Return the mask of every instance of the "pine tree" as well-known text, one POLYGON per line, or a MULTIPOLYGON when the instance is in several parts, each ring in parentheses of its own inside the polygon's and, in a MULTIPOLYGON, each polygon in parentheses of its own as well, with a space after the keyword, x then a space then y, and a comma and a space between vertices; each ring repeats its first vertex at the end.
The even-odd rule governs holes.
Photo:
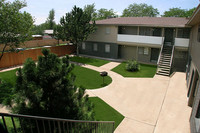
POLYGON ((18 74, 16 84, 16 95, 13 101, 14 103, 12 108, 14 113, 41 116, 61 118, 69 119, 84 120, 94 120, 94 115, 93 106, 90 102, 87 95, 85 95, 85 88, 77 88, 74 84, 75 76, 71 72, 75 65, 69 63, 69 57, 67 56, 61 59, 57 57, 57 56, 46 49, 42 49, 43 56, 39 56, 37 65, 31 58, 27 59, 25 63, 23 68, 18 70, 18 74))

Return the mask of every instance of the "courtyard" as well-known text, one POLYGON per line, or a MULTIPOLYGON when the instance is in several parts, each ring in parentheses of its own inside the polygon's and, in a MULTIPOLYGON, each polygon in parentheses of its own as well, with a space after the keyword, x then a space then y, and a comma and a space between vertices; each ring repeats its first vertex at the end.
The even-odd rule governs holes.
MULTIPOLYGON (((187 106, 187 99, 186 95, 187 91, 186 86, 185 73, 177 72, 171 77, 161 76, 156 75, 152 78, 138 78, 124 77, 112 71, 110 71, 121 63, 115 62, 110 62, 98 67, 85 64, 81 66, 98 72, 107 71, 109 76, 112 78, 112 82, 107 86, 97 89, 87 89, 86 92, 91 97, 98 97, 124 116, 124 118, 117 128, 115 130, 116 133, 153 133, 188 133, 189 131, 189 120, 191 108, 187 106)), ((0 112, 6 112, 6 108, 1 108, 0 112)))
POLYGON ((190 130, 189 123, 189 119, 191 111, 191 108, 187 106, 187 90, 186 86, 185 73, 180 72, 176 72, 172 77, 160 76, 156 75, 152 78, 125 78, 118 74, 109 70, 120 64, 116 62, 112 62, 99 67, 85 65, 84 67, 92 69, 98 71, 107 71, 109 75, 113 80, 111 84, 103 88, 99 89, 91 90, 87 90, 87 93, 92 97, 98 96, 115 109, 122 114, 125 118, 120 124, 115 131, 117 133, 172 133, 188 133, 190 130))

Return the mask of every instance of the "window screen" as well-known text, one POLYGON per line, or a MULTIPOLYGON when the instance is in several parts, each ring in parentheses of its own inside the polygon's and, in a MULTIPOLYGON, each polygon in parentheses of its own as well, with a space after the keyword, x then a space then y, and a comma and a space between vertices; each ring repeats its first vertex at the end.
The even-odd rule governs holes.
POLYGON ((84 41, 82 44, 82 49, 85 50, 85 46, 86 48, 84 41))
POLYGON ((111 45, 107 44, 105 46, 105 52, 109 53, 110 51, 110 46, 111 45))

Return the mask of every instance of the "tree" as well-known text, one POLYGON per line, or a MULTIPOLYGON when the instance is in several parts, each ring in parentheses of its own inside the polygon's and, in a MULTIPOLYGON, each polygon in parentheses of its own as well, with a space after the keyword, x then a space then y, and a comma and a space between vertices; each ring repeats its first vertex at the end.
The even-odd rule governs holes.
POLYGON ((13 3, 9 2, 4 1, 6 0, 1 0, 0 3, 0 44, 2 44, 3 45, 1 50, 0 59, 1 60, 5 51, 6 47, 9 47, 10 50, 14 52, 15 48, 19 47, 20 43, 22 43, 27 40, 30 39, 31 35, 31 29, 33 25, 33 21, 32 17, 29 13, 25 12, 22 12, 19 10, 26 6, 26 3, 18 0, 15 0, 13 3))
POLYGON ((178 8, 170 8, 169 11, 165 11, 164 13, 165 14, 161 16, 165 17, 191 17, 196 8, 188 9, 190 10, 178 8))
POLYGON ((115 10, 112 9, 108 10, 104 8, 100 8, 102 9, 99 9, 96 16, 96 20, 100 20, 110 18, 115 18, 119 16, 113 11, 115 10))
POLYGON ((96 20, 100 20, 110 18, 115 18, 119 16, 114 11, 113 9, 107 10, 109 9, 102 8, 98 10, 95 9, 95 5, 94 3, 90 5, 86 5, 84 8, 84 12, 88 13, 89 15, 90 13, 93 21, 96 20))
POLYGON ((88 36, 96 30, 95 21, 91 22, 91 14, 88 13, 83 11, 82 9, 75 6, 74 6, 71 12, 67 13, 66 12, 66 16, 63 16, 60 20, 60 26, 64 29, 60 31, 65 33, 60 33, 63 34, 65 38, 63 39, 72 42, 77 48, 77 56, 79 56, 79 47, 80 43, 86 40, 87 40, 88 36))
POLYGON ((15 98, 13 101, 12 108, 14 113, 42 116, 68 119, 85 120, 94 120, 94 116, 93 105, 89 100, 87 95, 85 95, 85 88, 78 88, 74 85, 75 77, 71 72, 75 66, 69 63, 69 57, 67 56, 61 59, 46 49, 42 49, 43 56, 38 56, 38 61, 37 65, 31 58, 27 59, 22 69, 21 68, 18 70, 18 74, 16 83, 15 98))
POLYGON ((130 4, 127 9, 126 7, 123 11, 122 17, 142 17, 146 16, 151 17, 157 17, 155 16, 159 15, 158 9, 153 7, 152 5, 148 5, 144 3, 140 4, 132 3, 134 4, 130 4))
POLYGON ((95 6, 94 2, 93 4, 84 6, 84 12, 86 12, 86 13, 91 15, 92 21, 96 20, 97 15, 95 7, 95 6))
POLYGON ((55 11, 53 8, 51 11, 50 9, 49 15, 46 21, 46 22, 48 29, 53 29, 56 24, 54 20, 55 18, 55 11))
POLYGON ((186 17, 191 17, 194 12, 196 9, 196 7, 195 7, 191 9, 189 9, 186 13, 186 17))
POLYGON ((47 29, 48 29, 48 25, 45 23, 43 23, 39 25, 34 25, 32 29, 32 34, 35 35, 43 35, 44 34, 44 30, 47 29))
POLYGON ((53 35, 56 40, 58 40, 58 45, 59 43, 60 45, 59 40, 63 40, 64 42, 65 39, 64 28, 61 28, 63 27, 59 24, 55 26, 53 32, 54 30, 53 35))

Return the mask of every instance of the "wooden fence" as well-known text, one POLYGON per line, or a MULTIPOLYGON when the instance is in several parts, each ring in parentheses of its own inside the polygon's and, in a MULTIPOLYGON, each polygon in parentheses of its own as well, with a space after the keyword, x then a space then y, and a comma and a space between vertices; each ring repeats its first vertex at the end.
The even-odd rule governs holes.
MULTIPOLYGON (((23 48, 31 48, 35 47, 50 46, 56 46, 58 44, 58 40, 54 39, 48 39, 44 40, 33 40, 24 42, 24 44, 22 44, 18 47, 23 48)), ((62 44, 64 43, 68 43, 68 41, 65 41, 59 40, 59 43, 62 44)), ((2 51, 4 46, 4 44, 0 44, 0 51, 2 51)), ((11 47, 6 47, 6 49, 4 50, 9 50, 10 48, 11 47)))
MULTIPOLYGON (((5 68, 14 66, 23 64, 27 58, 31 58, 36 61, 37 60, 39 55, 42 55, 41 50, 41 48, 37 49, 33 49, 17 52, 19 53, 7 52, 9 53, 4 53, 4 56, 2 58, 0 62, 0 68, 5 68)), ((52 53, 54 53, 58 55, 59 56, 63 56, 67 54, 71 54, 75 52, 75 46, 71 45, 65 45, 63 46, 59 46, 51 47, 47 48, 50 49, 52 53)))

